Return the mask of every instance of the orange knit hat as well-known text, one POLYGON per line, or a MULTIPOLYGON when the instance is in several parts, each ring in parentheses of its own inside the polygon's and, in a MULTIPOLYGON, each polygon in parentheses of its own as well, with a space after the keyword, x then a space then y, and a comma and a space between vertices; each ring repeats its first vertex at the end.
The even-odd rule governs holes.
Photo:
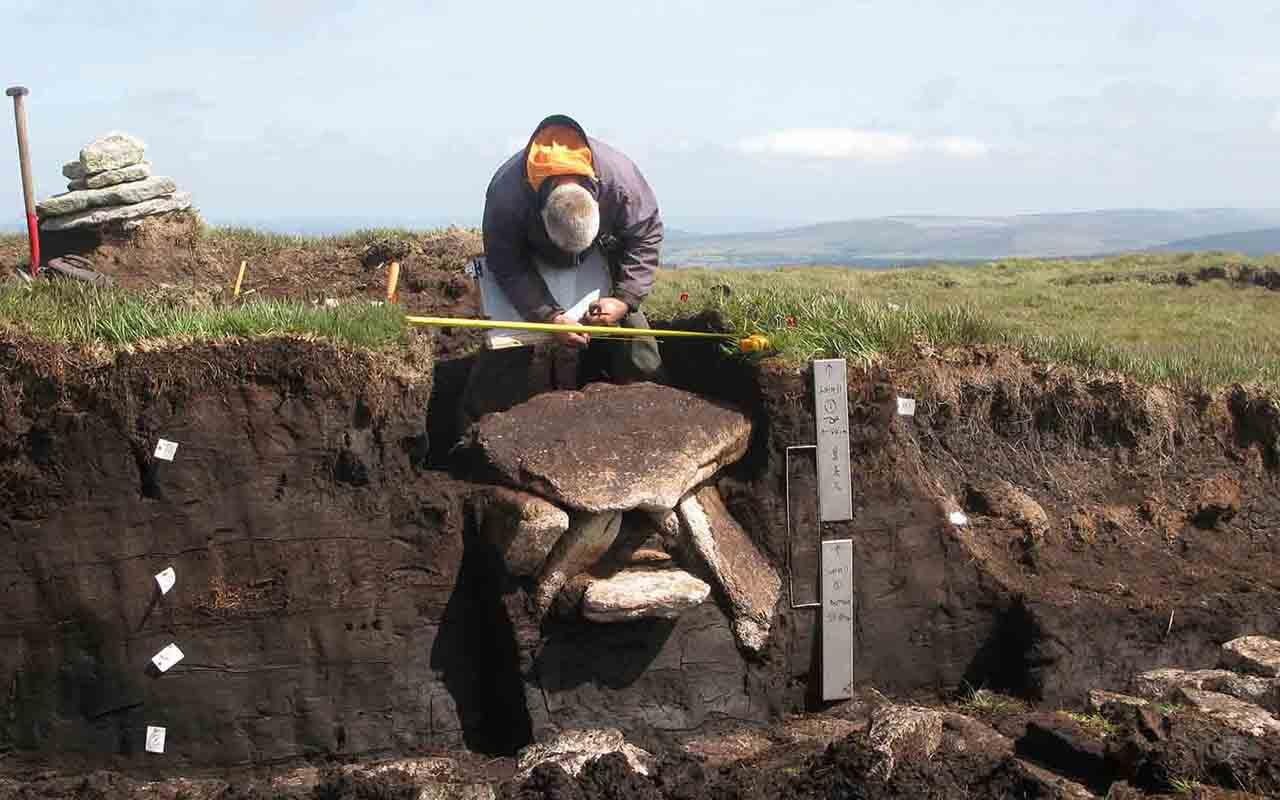
POLYGON ((591 150, 584 137, 573 127, 553 124, 539 130, 528 148, 526 168, 528 181, 534 190, 538 192, 546 178, 569 175, 595 179, 591 150))

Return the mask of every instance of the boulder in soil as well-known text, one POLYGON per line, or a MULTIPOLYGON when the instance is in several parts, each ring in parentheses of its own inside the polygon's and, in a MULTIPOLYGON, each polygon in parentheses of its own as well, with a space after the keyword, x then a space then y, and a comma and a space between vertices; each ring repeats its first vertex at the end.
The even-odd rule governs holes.
POLYGON ((574 516, 567 531, 557 542, 548 556, 539 576, 533 599, 534 606, 539 614, 545 614, 549 610, 557 595, 569 580, 586 570, 602 558, 610 550, 618 536, 622 516, 618 511, 598 514, 579 513, 574 516))
POLYGON ((189 193, 177 192, 169 196, 156 198, 133 204, 93 209, 40 221, 40 229, 46 231, 58 231, 135 220, 149 216, 183 210, 191 208, 191 197, 189 193))
POLYGON ((1276 708, 1280 693, 1280 679, 1240 674, 1226 669, 1192 670, 1165 668, 1143 672, 1134 677, 1134 689, 1140 696, 1154 700, 1172 700, 1180 689, 1189 688, 1222 693, 1270 708, 1276 708))
MULTIPOLYGON (((83 168, 83 174, 88 175, 123 168, 143 161, 146 146, 139 138, 124 133, 112 132, 93 141, 81 148, 79 162, 83 168)), ((70 178, 78 176, 66 175, 70 178)))
POLYGON ((781 585, 779 576, 743 529, 729 513, 714 486, 707 486, 686 497, 678 506, 683 538, 682 549, 703 562, 728 600, 734 620, 735 637, 742 647, 757 652, 763 649, 767 641, 781 585))
POLYGON ((1265 710, 1258 706, 1221 693, 1187 688, 1179 690, 1179 698, 1198 711, 1239 732, 1254 737, 1272 736, 1280 734, 1280 721, 1265 710))
POLYGON ((1221 662, 1224 667, 1242 672, 1265 677, 1274 678, 1280 677, 1280 640, 1254 635, 1234 639, 1222 645, 1221 662))
POLYGON ((526 576, 537 574, 557 541, 568 529, 570 516, 563 510, 538 496, 502 487, 488 487, 472 500, 478 530, 495 546, 508 572, 513 575, 526 576))
POLYGON ((1018 755, 1041 764, 1099 791, 1105 791, 1111 777, 1106 754, 1106 747, 1102 740, 1091 734, 1075 721, 1062 714, 1047 712, 1034 715, 1027 723, 1025 734, 1016 741, 1015 748, 1018 755))
POLYGON ((139 181, 96 189, 84 189, 53 196, 37 203, 37 212, 43 220, 84 211, 91 208, 130 205, 172 194, 177 189, 173 178, 158 176, 139 181))
POLYGON ((542 394, 508 411, 486 415, 469 430, 467 447, 482 467, 505 483, 533 492, 569 507, 595 513, 636 509, 655 511, 670 510, 693 487, 745 455, 751 435, 751 421, 738 410, 674 388, 648 383, 621 386, 598 382, 581 391, 561 391, 542 394))
POLYGON ((1023 530, 1029 542, 1035 544, 1041 543, 1049 529, 1049 519, 1042 507, 1026 493, 1004 480, 996 480, 969 487, 966 493, 966 505, 970 511, 1002 519, 1023 530))
POLYGON ((583 616, 590 621, 604 623, 623 622, 647 618, 675 619, 684 611, 705 601, 710 592, 710 585, 682 570, 627 569, 610 577, 592 581, 585 590, 581 606, 583 616))
POLYGON ((68 186, 68 190, 94 189, 143 180, 151 177, 151 165, 145 161, 140 163, 71 180, 68 186))
POLYGON ((653 756, 646 751, 628 743, 620 730, 612 728, 564 731, 548 741, 527 746, 519 752, 516 781, 526 780, 535 768, 543 764, 556 764, 573 776, 577 776, 589 761, 611 753, 621 753, 634 771, 642 775, 650 775, 656 766, 653 756))

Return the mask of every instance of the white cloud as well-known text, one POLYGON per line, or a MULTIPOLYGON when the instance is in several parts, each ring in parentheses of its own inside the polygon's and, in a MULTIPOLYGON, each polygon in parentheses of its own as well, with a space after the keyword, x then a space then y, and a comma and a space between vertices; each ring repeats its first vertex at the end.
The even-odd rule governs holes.
POLYGON ((871 130, 840 128, 793 128, 780 130, 741 140, 736 147, 740 152, 752 155, 825 160, 848 160, 872 163, 893 163, 922 152, 931 152, 954 158, 970 159, 985 156, 990 150, 985 143, 973 137, 955 136, 936 138, 919 138, 912 135, 871 130))
POLYGON ((953 157, 966 159, 983 157, 990 151, 986 143, 974 137, 956 136, 939 138, 930 143, 931 147, 942 154, 953 157))

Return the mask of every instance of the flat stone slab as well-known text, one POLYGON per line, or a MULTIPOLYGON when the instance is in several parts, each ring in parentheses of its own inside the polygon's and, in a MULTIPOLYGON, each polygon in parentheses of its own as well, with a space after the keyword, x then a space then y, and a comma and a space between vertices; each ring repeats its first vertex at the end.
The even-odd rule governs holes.
POLYGON ((555 544, 569 528, 569 516, 564 510, 538 496, 502 487, 491 487, 477 494, 473 502, 477 527, 497 549, 508 571, 513 575, 524 576, 534 575, 539 571, 555 544))
POLYGON ((1254 675, 1244 675, 1224 669, 1190 670, 1163 668, 1144 672, 1134 676, 1134 689, 1140 696, 1154 700, 1172 700, 1180 689, 1188 688, 1225 694, 1250 702, 1269 707, 1275 707, 1280 695, 1280 679, 1259 677, 1254 675))
POLYGON ((534 607, 540 615, 548 611, 563 587, 572 579, 592 566, 606 554, 617 540, 623 515, 619 512, 607 512, 599 514, 579 513, 572 518, 567 532, 559 538, 545 562, 539 575, 533 598, 534 607))
POLYGON ((45 231, 56 231, 95 226, 138 219, 149 216, 183 210, 191 208, 191 197, 189 193, 177 192, 170 196, 157 198, 129 205, 98 208, 41 221, 40 228, 45 231))
POLYGON ((740 645, 752 651, 760 651, 766 644, 781 585, 780 577, 747 534, 728 512, 715 488, 708 485, 680 502, 677 511, 681 521, 683 549, 703 561, 730 603, 734 619, 735 635, 740 645))
POLYGON ((86 189, 104 188, 115 185, 143 180, 151 177, 151 165, 145 161, 140 163, 71 180, 68 185, 68 189, 72 191, 86 189))
POLYGON ((85 176, 129 166, 141 162, 144 157, 146 145, 138 138, 125 133, 113 132, 96 139, 82 148, 79 155, 79 160, 85 176))
POLYGON ((582 600, 582 614, 588 620, 601 623, 625 622, 648 618, 675 619, 684 611, 703 603, 710 593, 710 585, 681 569, 630 569, 621 571, 610 577, 593 581, 587 587, 582 600))
POLYGON ((622 752, 634 771, 642 775, 650 775, 656 767, 655 758, 646 751, 628 743, 620 730, 609 728, 605 729, 567 730, 548 741, 527 746, 519 752, 515 780, 519 782, 527 779, 534 768, 544 763, 556 763, 571 775, 577 776, 590 760, 615 752, 622 752))
POLYGON ((64 193, 45 199, 37 204, 37 212, 42 219, 54 218, 100 207, 129 205, 171 194, 176 191, 176 184, 171 177, 156 176, 144 180, 96 189, 86 189, 64 193))
POLYGON ((567 507, 595 513, 639 509, 650 511, 670 510, 693 487, 745 455, 751 435, 751 422, 742 412, 680 390, 651 383, 616 385, 596 382, 583 390, 543 393, 508 411, 485 416, 470 430, 468 448, 484 467, 504 482, 541 495, 567 507))
POLYGON ((1280 721, 1265 710, 1258 706, 1221 693, 1186 688, 1179 691, 1179 697, 1189 705, 1204 714, 1239 732, 1255 737, 1280 735, 1280 721))
POLYGON ((1238 671, 1271 678, 1280 677, 1280 641, 1265 636, 1252 635, 1237 638, 1226 643, 1222 646, 1221 662, 1224 667, 1238 671))
POLYGON ((897 765, 909 761, 927 761, 934 755, 942 741, 943 729, 943 715, 936 710, 915 706, 887 704, 877 708, 872 712, 867 737, 867 744, 879 757, 869 771, 868 775, 883 781, 888 781, 897 765))

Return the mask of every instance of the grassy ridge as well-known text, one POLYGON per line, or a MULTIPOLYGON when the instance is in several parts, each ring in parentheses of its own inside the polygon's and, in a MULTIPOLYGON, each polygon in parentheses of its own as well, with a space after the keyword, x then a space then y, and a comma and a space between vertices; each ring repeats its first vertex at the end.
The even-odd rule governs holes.
POLYGON ((149 340, 166 339, 199 340, 276 335, 311 335, 366 349, 379 349, 404 342, 408 334, 403 312, 398 308, 356 301, 329 308, 288 301, 254 300, 232 305, 183 306, 171 300, 110 289, 101 289, 74 282, 42 282, 29 285, 13 282, 0 287, 0 326, 49 340, 82 345, 94 344, 121 347, 149 340))
POLYGON ((885 271, 809 268, 762 271, 678 270, 664 272, 649 306, 657 318, 674 318, 705 308, 717 308, 737 331, 766 333, 785 356, 799 361, 820 356, 842 356, 866 361, 906 352, 918 338, 937 346, 983 343, 1004 344, 1022 349, 1035 358, 1123 372, 1143 380, 1216 386, 1237 382, 1280 386, 1280 292, 1215 280, 1182 287, 1171 281, 1174 275, 1232 262, 1263 267, 1266 263, 1208 254, 1189 256, 1130 256, 1085 262, 1005 261, 979 267, 916 268, 885 271))

